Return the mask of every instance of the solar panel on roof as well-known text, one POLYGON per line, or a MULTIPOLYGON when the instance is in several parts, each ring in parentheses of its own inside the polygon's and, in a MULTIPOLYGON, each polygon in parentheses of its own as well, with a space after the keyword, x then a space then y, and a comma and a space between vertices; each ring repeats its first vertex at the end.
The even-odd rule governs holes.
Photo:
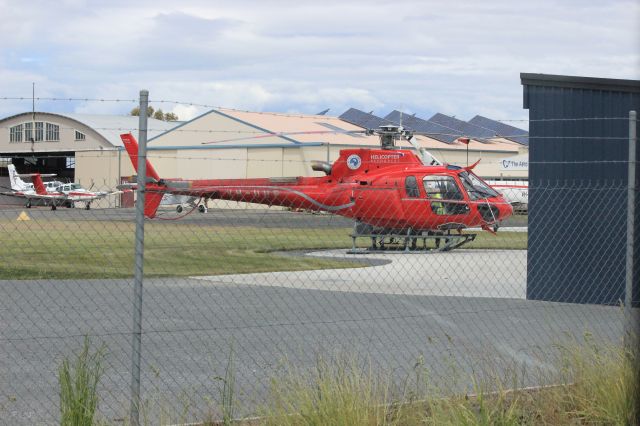
MULTIPOLYGON (((413 116, 402 114, 402 126, 407 129, 423 134, 433 139, 449 144, 453 143, 457 138, 459 136, 453 135, 451 130, 436 123, 431 123, 426 120, 413 116)), ((389 120, 396 124, 400 125, 400 121, 401 111, 394 110, 385 117, 385 119, 389 120)))
POLYGON ((373 129, 377 128, 381 125, 386 124, 394 124, 387 120, 369 113, 353 108, 351 108, 339 116, 339 118, 352 124, 362 127, 366 129, 373 129))
POLYGON ((461 136, 471 137, 482 142, 495 136, 494 132, 489 129, 481 127, 465 121, 457 119, 456 118, 439 113, 437 113, 427 121, 437 123, 450 129, 461 136))
POLYGON ((483 128, 489 129, 494 132, 496 136, 505 138, 527 146, 529 145, 528 132, 513 126, 481 116, 477 115, 468 121, 470 123, 483 128))
POLYGON ((394 110, 382 118, 355 108, 351 108, 338 117, 350 123, 366 129, 374 129, 386 124, 402 125, 404 128, 451 145, 458 137, 466 136, 482 142, 487 139, 502 137, 528 146, 528 132, 509 125, 477 115, 467 122, 438 112, 428 120, 394 110))

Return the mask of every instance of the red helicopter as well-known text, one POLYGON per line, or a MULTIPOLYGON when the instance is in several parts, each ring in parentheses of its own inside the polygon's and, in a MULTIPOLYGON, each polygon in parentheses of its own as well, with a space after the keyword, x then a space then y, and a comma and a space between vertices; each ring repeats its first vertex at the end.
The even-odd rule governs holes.
MULTIPOLYGON (((440 163, 423 150, 417 155, 413 150, 396 148, 396 141, 403 138, 413 143, 413 134, 395 125, 387 125, 375 130, 368 130, 363 132, 380 135, 381 149, 344 149, 334 163, 314 162, 311 169, 324 172, 326 176, 314 177, 185 180, 161 178, 147 159, 147 178, 144 213, 147 218, 154 218, 163 196, 168 194, 198 197, 202 200, 215 199, 237 201, 315 211, 322 211, 354 219, 356 223, 352 237, 354 241, 358 237, 371 237, 373 249, 384 249, 386 243, 402 241, 405 249, 416 248, 416 241, 421 238, 426 249, 428 240, 435 240, 437 250, 449 250, 473 240, 476 234, 462 234, 464 228, 478 227, 491 232, 496 232, 501 221, 513 214, 512 206, 494 189, 472 172, 476 164, 466 167, 440 163), (440 247, 441 238, 445 244, 440 247)), ((138 158, 138 143, 130 133, 120 135, 136 171, 138 158)))

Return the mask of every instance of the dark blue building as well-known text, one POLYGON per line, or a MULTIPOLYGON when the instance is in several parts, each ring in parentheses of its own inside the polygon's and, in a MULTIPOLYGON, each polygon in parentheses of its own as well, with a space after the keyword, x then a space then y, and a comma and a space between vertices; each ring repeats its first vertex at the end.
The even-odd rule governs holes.
MULTIPOLYGON (((529 109, 529 225, 527 298, 563 302, 617 305, 624 299, 626 242, 629 110, 640 112, 640 81, 522 73, 521 80, 524 90, 524 108, 529 109)), ((640 249, 640 199, 636 192, 635 239, 635 259, 639 259, 640 249)), ((636 260, 634 280, 634 305, 638 306, 640 291, 640 275, 636 260)), ((636 188, 639 188, 640 176, 636 173, 636 188)))

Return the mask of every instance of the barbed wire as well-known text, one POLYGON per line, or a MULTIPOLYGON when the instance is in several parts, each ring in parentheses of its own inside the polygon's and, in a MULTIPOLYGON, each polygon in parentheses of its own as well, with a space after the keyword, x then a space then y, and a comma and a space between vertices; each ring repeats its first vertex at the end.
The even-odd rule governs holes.
POLYGON ((30 97, 0 97, 0 100, 8 100, 31 101, 65 101, 70 102, 74 101, 91 102, 116 102, 139 103, 139 99, 124 99, 92 98, 75 98, 71 97, 67 98, 53 97, 30 97))
MULTIPOLYGON (((148 128, 146 132, 169 133, 176 133, 237 134, 268 136, 276 138, 286 138, 290 136, 304 136, 321 134, 334 135, 350 135, 357 134, 361 137, 369 136, 373 137, 376 135, 366 135, 364 130, 308 131, 266 130, 252 130, 196 129, 172 128, 148 128)), ((537 139, 564 139, 587 140, 628 140, 628 136, 544 136, 525 134, 508 134, 504 135, 500 134, 490 138, 477 138, 464 133, 418 132, 410 132, 414 135, 421 137, 429 137, 431 140, 438 136, 461 138, 469 138, 473 141, 485 144, 498 143, 505 143, 494 139, 514 139, 518 138, 537 139)), ((94 130, 125 132, 133 133, 140 131, 137 127, 89 127, 94 130)), ((465 143, 457 141, 453 141, 458 145, 451 143, 437 141, 447 146, 456 146, 465 143)), ((1 129, 10 129, 25 123, 22 123, 11 126, 7 125, 0 125, 1 129)), ((59 126, 59 130, 77 130, 77 127, 73 127, 59 126)), ((205 143, 214 143, 233 142, 233 140, 225 140, 221 141, 211 141, 205 143)), ((35 143, 48 142, 59 142, 50 140, 40 140, 35 143)), ((21 141, 9 143, 30 143, 30 141, 21 141)), ((238 138, 244 140, 249 140, 252 138, 238 138)), ((161 135, 153 136, 154 139, 161 135)), ((306 141, 298 141, 303 143, 306 141)))
MULTIPOLYGON (((315 114, 272 112, 264 111, 255 111, 210 104, 195 102, 172 100, 162 99, 156 100, 150 99, 148 103, 170 104, 187 106, 191 106, 215 110, 264 115, 281 116, 295 118, 307 118, 311 116, 316 119, 334 120, 339 117, 330 116, 315 114)), ((121 99, 68 97, 39 97, 25 96, 23 97, 0 97, 0 100, 38 101, 94 102, 115 102, 138 103, 140 99, 121 99)), ((629 117, 580 117, 578 118, 554 118, 532 119, 490 119, 499 122, 536 122, 559 121, 578 121, 601 120, 629 120, 629 117)), ((472 125, 490 130, 489 128, 473 123, 464 122, 472 125)), ((375 117, 386 120, 384 117, 379 117, 375 117)))

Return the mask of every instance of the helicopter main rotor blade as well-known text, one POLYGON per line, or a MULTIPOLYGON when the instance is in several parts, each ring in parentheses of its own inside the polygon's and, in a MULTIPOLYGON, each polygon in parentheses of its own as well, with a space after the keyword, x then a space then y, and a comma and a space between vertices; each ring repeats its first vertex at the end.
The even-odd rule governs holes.
POLYGON ((337 130, 319 130, 317 131, 308 131, 286 132, 272 132, 264 134, 245 137, 206 142, 202 142, 203 146, 204 145, 229 142, 233 142, 247 140, 259 139, 272 137, 291 136, 299 135, 320 134, 353 134, 366 133, 366 130, 353 130, 349 131, 347 130, 343 131, 337 130))

